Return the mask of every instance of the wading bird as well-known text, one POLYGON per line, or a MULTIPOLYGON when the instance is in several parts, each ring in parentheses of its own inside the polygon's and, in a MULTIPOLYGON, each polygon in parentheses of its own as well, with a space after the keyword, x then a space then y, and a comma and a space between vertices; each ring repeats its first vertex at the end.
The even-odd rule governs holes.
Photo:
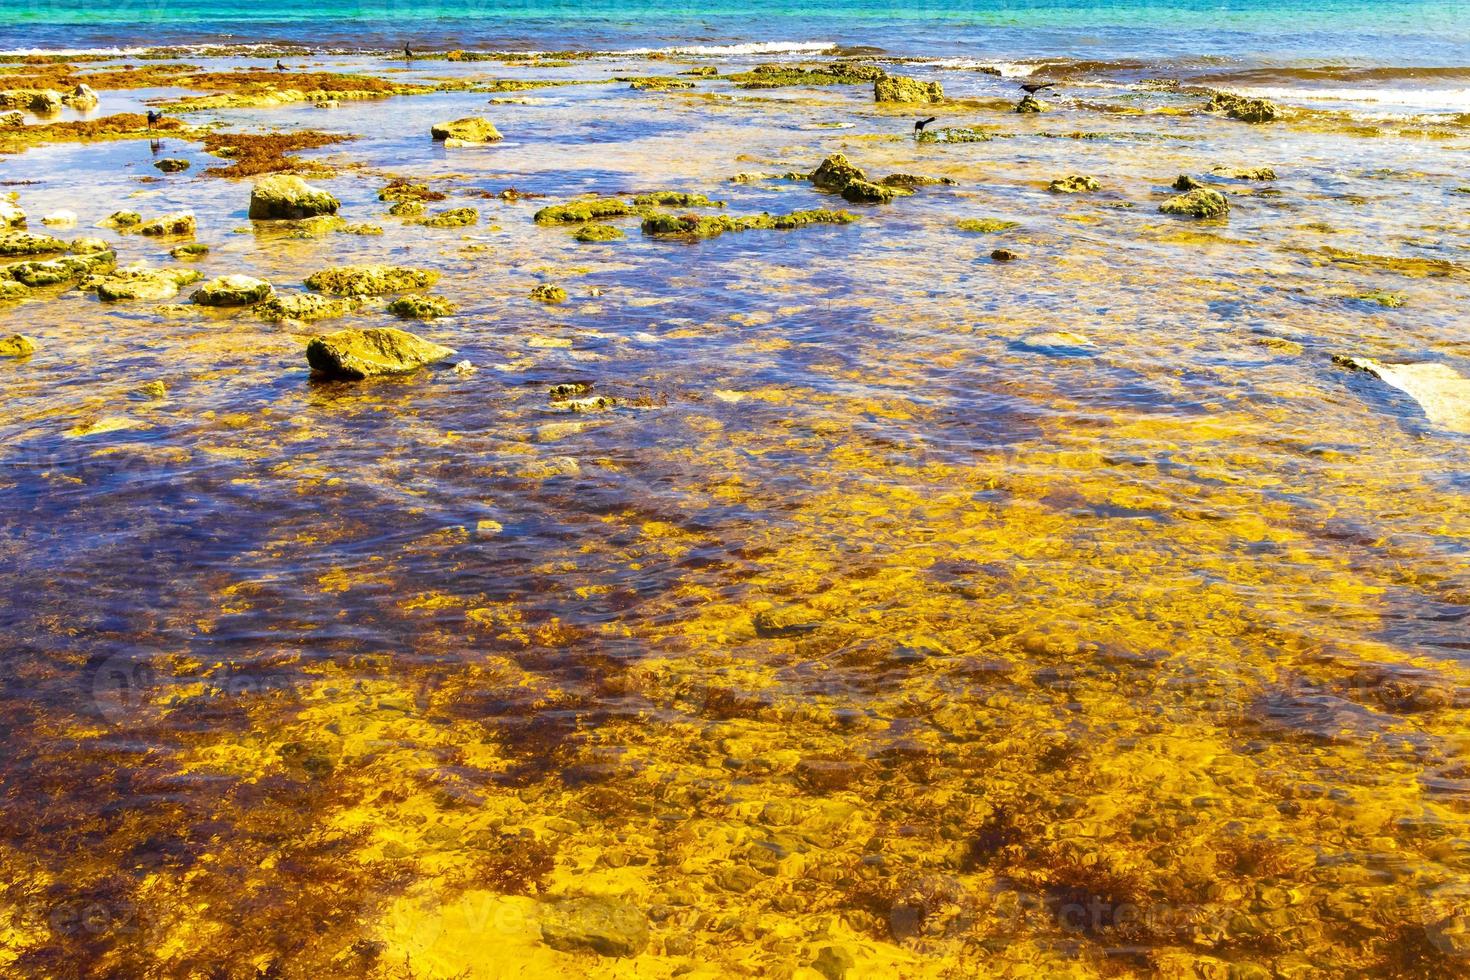
POLYGON ((276 62, 275 67, 277 71, 286 71, 287 67, 278 59, 276 62))
POLYGON ((409 45, 405 43, 403 50, 406 59, 411 61, 414 56, 412 51, 409 45))
POLYGON ((1020 85, 1021 89, 1030 94, 1034 94, 1038 92, 1051 87, 1055 87, 1056 83, 1050 82, 1027 82, 1020 85))
POLYGON ((146 115, 148 129, 151 131, 155 124, 161 121, 164 115, 161 112, 154 110, 149 110, 146 115))
POLYGON ((937 117, 930 117, 926 119, 918 121, 914 124, 914 132, 916 137, 923 132, 926 126, 936 121, 937 117))

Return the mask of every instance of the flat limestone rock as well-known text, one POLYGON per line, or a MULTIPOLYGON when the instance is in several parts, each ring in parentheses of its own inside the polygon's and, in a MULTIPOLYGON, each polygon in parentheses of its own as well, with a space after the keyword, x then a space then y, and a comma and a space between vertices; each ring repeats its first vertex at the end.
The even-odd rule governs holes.
POLYGON ((938 82, 923 82, 909 77, 885 75, 876 79, 874 83, 874 93, 875 103, 937 103, 943 101, 944 97, 942 85, 938 82))
POLYGON ((252 305, 263 302, 273 294, 272 286, 266 281, 243 275, 230 275, 213 279, 203 284, 192 296, 193 302, 199 305, 219 307, 234 307, 252 305))
POLYGON ((454 350, 425 340, 409 332, 393 328, 374 328, 370 329, 345 329, 313 338, 306 349, 307 359, 312 369, 321 375, 332 378, 358 380, 383 375, 406 373, 456 354, 454 350))
POLYGON ((1448 365, 1431 362, 1404 364, 1384 364, 1371 358, 1341 355, 1336 355, 1333 360, 1338 364, 1368 373, 1407 394, 1417 402, 1431 422, 1458 433, 1470 434, 1470 378, 1465 378, 1448 365))

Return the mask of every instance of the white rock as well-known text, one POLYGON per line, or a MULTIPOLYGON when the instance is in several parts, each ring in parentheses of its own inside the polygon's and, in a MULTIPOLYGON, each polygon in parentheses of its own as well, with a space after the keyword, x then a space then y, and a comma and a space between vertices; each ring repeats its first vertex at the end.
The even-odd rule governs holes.
POLYGON ((1432 362, 1401 364, 1384 364, 1371 358, 1338 355, 1333 358, 1338 364, 1368 373, 1407 394, 1417 402, 1431 422, 1458 433, 1470 434, 1470 381, 1448 365, 1432 362))
POLYGON ((44 225, 55 227, 72 227, 76 225, 78 218, 75 212, 65 209, 61 209, 46 215, 41 219, 44 225))

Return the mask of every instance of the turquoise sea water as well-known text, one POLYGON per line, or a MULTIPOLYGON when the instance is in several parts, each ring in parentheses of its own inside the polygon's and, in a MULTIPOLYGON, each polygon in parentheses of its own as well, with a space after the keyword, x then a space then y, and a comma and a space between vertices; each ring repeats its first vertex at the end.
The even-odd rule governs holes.
POLYGON ((141 0, 87 7, 55 0, 0 4, 0 50, 19 51, 204 43, 292 43, 323 47, 395 49, 407 41, 421 47, 608 49, 832 43, 843 46, 880 48, 887 54, 1004 57, 1037 56, 1172 58, 1206 56, 1251 63, 1342 62, 1381 65, 1458 65, 1470 59, 1470 5, 1460 2, 1363 2, 1356 0, 1133 2, 994 0, 956 4, 880 2, 869 0, 823 3, 762 0, 708 4, 602 0, 511 2, 424 0, 267 0, 260 2, 201 0, 141 0))

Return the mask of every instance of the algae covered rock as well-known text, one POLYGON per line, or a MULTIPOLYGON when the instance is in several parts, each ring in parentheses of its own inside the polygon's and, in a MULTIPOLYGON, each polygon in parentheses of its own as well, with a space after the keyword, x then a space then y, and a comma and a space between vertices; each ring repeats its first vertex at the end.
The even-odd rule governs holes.
POLYGON ((83 283, 84 288, 94 289, 99 299, 109 302, 145 300, 154 302, 169 299, 177 295, 182 286, 198 281, 203 276, 195 269, 154 269, 144 266, 137 265, 88 280, 83 283))
POLYGON ((100 100, 96 92, 89 86, 84 83, 79 83, 69 95, 63 97, 63 102, 70 107, 79 111, 89 111, 99 106, 100 100))
POLYGON ((135 226, 133 230, 140 235, 157 237, 191 235, 196 231, 196 220, 193 212, 181 211, 168 214, 135 226))
POLYGON ((9 280, 0 279, 0 303, 7 302, 15 302, 25 298, 30 292, 30 288, 20 282, 9 280))
POLYGON ((336 215, 340 206, 338 200, 330 193, 311 186, 300 177, 286 174, 276 174, 259 181, 252 190, 248 216, 252 220, 298 220, 325 215, 336 215))
POLYGON ((1220 165, 1212 168, 1210 172, 1214 175, 1236 180, 1255 181, 1273 181, 1277 179, 1277 175, 1272 167, 1236 168, 1220 165))
POLYGON ((13 202, 0 199, 0 230, 22 229, 27 225, 27 217, 26 212, 13 202))
POLYGON ((500 140, 502 136, 495 126, 488 120, 481 117, 467 117, 456 120, 435 124, 431 128, 432 139, 451 145, 483 144, 500 140))
POLYGON ((456 308, 448 299, 440 296, 413 294, 409 294, 396 299, 388 305, 387 310, 394 315, 406 319, 426 320, 453 315, 456 308))
POLYGON ((132 228, 142 223, 142 217, 136 212, 121 210, 115 212, 108 217, 99 222, 97 226, 117 230, 122 230, 132 228))
POLYGON ((643 951, 649 941, 649 920, 645 913, 625 900, 603 897, 572 897, 545 905, 540 924, 543 943, 554 949, 570 952, 592 952, 611 957, 632 957, 643 951))
POLYGON ((190 167, 190 160, 179 158, 163 158, 154 163, 155 168, 164 173, 179 173, 187 171, 190 167))
POLYGON ((66 256, 55 259, 21 262, 8 266, 5 270, 16 281, 31 287, 44 287, 79 281, 88 276, 112 269, 115 264, 115 254, 110 251, 106 251, 77 256, 66 256))
POLYGON ((597 223, 589 223, 580 228, 573 237, 579 242, 590 243, 598 243, 619 240, 625 237, 623 231, 615 226, 597 223))
POLYGON ((0 256, 8 257, 47 254, 67 251, 67 246, 65 242, 52 236, 16 231, 0 233, 0 256))
POLYGON ((257 306, 252 312, 264 320, 275 322, 295 320, 304 322, 340 318, 361 309, 362 301, 355 298, 335 298, 312 293, 284 295, 276 295, 257 306))
POLYGON ((203 243, 196 242, 179 245, 170 250, 170 256, 176 259, 185 260, 191 260, 201 258, 210 252, 210 247, 203 243))
POLYGON ((536 301, 553 305, 565 302, 568 297, 566 290, 559 286, 552 284, 540 284, 531 289, 530 298, 536 301))
POLYGON ((273 294, 273 287, 266 281, 243 275, 231 275, 213 279, 203 284, 192 296, 192 301, 198 305, 218 307, 238 307, 261 303, 273 294))
POLYGON ((1262 123, 1274 121, 1281 116, 1280 106, 1268 100, 1246 97, 1226 92, 1214 92, 1205 108, 1206 112, 1221 113, 1228 117, 1250 123, 1262 123))
POLYGON ((477 209, 469 207, 462 207, 444 211, 427 218, 420 222, 423 226, 430 227, 443 228, 464 227, 478 224, 481 215, 477 209))
POLYGON ((895 188, 874 183, 864 180, 851 180, 843 187, 840 193, 843 199, 855 203, 878 203, 883 204, 890 203, 898 192, 895 188))
POLYGON ((112 251, 112 246, 103 239, 95 237, 82 237, 72 241, 68 251, 75 255, 87 255, 112 251))
POLYGON ((810 180, 817 189, 839 194, 852 181, 866 181, 866 174, 848 161, 844 154, 838 153, 827 157, 811 175, 810 180))
POLYGON ((20 128, 24 126, 24 113, 17 111, 12 111, 8 112, 0 112, 0 129, 9 128, 20 128))
POLYGON ((1093 177, 1082 175, 1067 175, 1069 176, 1052 180, 1048 187, 1049 191, 1055 193, 1078 193, 1096 191, 1100 188, 1100 183, 1093 177))
POLYGON ((634 204, 640 206, 695 207, 722 208, 726 206, 725 201, 711 200, 705 194, 676 191, 660 191, 636 195, 633 199, 634 204))
POLYGON ((32 355, 38 348, 34 340, 21 334, 16 333, 0 338, 0 357, 11 358, 23 358, 32 355))
POLYGON ((306 286, 313 290, 335 296, 372 296, 428 288, 438 281, 439 275, 437 271, 380 264, 342 266, 326 269, 314 274, 305 281, 306 286))
POLYGON ((68 209, 60 209, 42 216, 42 224, 49 227, 64 228, 70 228, 75 226, 78 220, 75 212, 68 209))
POLYGON ((1047 104, 1040 100, 1033 94, 1028 93, 1015 105, 1014 112, 1021 114, 1038 114, 1046 111, 1048 108, 1047 104))
POLYGON ((330 378, 358 380, 377 376, 406 373, 452 356, 456 353, 453 349, 433 343, 408 332, 394 328, 374 328, 370 329, 345 329, 313 338, 307 346, 306 354, 309 365, 319 375, 330 378))
POLYGON ((962 231, 977 233, 997 233, 1019 227, 1019 222, 997 219, 962 219, 956 223, 956 228, 962 231))
POLYGON ((1162 203, 1159 210, 1164 213, 1199 218, 1209 218, 1221 216, 1228 213, 1230 206, 1225 196, 1217 191, 1205 188, 1197 188, 1170 198, 1162 203))
POLYGON ((1180 174, 1171 185, 1174 190, 1183 192, 1203 188, 1205 185, 1191 176, 1186 174, 1180 174))
POLYGON ((879 103, 936 103, 942 101, 944 97, 942 86, 939 82, 924 82, 904 76, 885 75, 874 80, 874 100, 879 103))
POLYGON ((424 215, 427 210, 425 204, 416 200, 400 200, 393 203, 388 210, 388 215, 396 217, 418 217, 424 215))
POLYGON ((533 215, 533 221, 539 224, 571 223, 592 221, 612 217, 628 216, 638 213, 638 209, 625 201, 615 198, 590 198, 542 208, 533 215))
POLYGON ((636 91, 664 91, 693 89, 696 85, 691 81, 663 76, 651 76, 649 77, 632 79, 629 88, 636 91))

